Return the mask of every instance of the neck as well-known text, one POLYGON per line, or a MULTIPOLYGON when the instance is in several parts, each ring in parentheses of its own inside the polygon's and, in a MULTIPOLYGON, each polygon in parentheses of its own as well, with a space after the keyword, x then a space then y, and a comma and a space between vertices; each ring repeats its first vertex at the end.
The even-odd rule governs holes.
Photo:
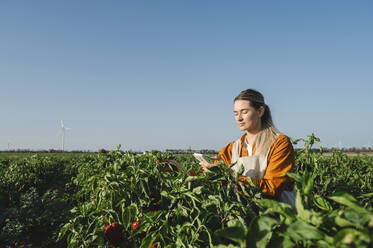
POLYGON ((257 132, 255 133, 246 131, 246 137, 247 143, 252 144, 253 140, 254 141, 257 134, 257 132))
POLYGON ((255 130, 253 130, 247 131, 246 129, 246 137, 247 143, 252 144, 252 143, 255 139, 256 135, 260 132, 260 128, 259 128, 255 130))

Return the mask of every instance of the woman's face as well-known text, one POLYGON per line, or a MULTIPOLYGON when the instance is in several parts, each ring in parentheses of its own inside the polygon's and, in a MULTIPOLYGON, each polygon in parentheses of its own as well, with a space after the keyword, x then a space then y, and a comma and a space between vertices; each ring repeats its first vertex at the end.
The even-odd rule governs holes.
POLYGON ((261 122, 260 119, 261 117, 264 113, 264 109, 265 108, 261 107, 257 110, 253 107, 251 106, 250 101, 246 100, 236 100, 234 103, 234 111, 235 119, 241 131, 246 131, 255 133, 260 130, 261 126, 261 122))

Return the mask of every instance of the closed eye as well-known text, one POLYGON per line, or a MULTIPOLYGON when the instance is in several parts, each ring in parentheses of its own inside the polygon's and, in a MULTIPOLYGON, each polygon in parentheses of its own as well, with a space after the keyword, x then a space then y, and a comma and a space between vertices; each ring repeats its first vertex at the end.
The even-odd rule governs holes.
POLYGON ((239 112, 245 114, 247 114, 249 110, 247 109, 243 109, 239 111, 234 111, 234 115, 238 115, 239 112))

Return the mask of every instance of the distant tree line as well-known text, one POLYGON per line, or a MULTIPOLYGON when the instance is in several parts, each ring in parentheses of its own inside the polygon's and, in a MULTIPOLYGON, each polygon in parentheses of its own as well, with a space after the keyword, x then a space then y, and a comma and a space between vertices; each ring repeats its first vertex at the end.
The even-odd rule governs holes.
MULTIPOLYGON (((11 150, 4 150, 0 151, 0 153, 52 153, 102 153, 106 153, 110 151, 110 150, 103 149, 99 149, 97 152, 88 150, 73 150, 69 151, 63 150, 54 149, 44 150, 19 149, 13 149, 11 150)), ((168 152, 172 154, 190 154, 195 153, 210 154, 214 154, 218 153, 218 151, 211 149, 203 149, 197 150, 193 149, 193 150, 189 148, 190 149, 166 149, 165 152, 168 152)), ((125 151, 121 150, 121 152, 128 152, 136 154, 144 153, 141 151, 135 151, 131 150, 125 151)))
MULTIPOLYGON (((345 148, 333 148, 335 147, 330 148, 326 147, 322 147, 322 149, 323 153, 328 152, 333 152, 338 151, 350 153, 360 153, 369 152, 373 152, 373 148, 371 147, 363 147, 359 148, 355 147, 345 148)), ((312 152, 319 153, 320 151, 320 149, 318 148, 313 148, 309 150, 312 152)), ((295 148, 296 151, 299 150, 303 149, 301 148, 295 148)))
MULTIPOLYGON (((4 150, 0 151, 0 153, 70 153, 74 154, 81 153, 106 153, 110 151, 105 149, 99 149, 97 152, 88 150, 74 150, 68 151, 64 150, 64 151, 56 149, 42 150, 19 149, 15 149, 11 150, 4 150)), ((164 151, 173 154, 191 154, 195 153, 208 154, 217 154, 218 151, 211 149, 193 149, 187 148, 189 149, 167 149, 164 151)), ((329 152, 340 151, 345 152, 356 153, 373 152, 373 147, 363 147, 357 148, 359 147, 341 148, 334 148, 322 147, 322 152, 329 152)), ((140 151, 131 151, 133 150, 124 151, 120 150, 123 152, 128 152, 137 154, 144 153, 140 151)), ((318 148, 312 148, 310 151, 318 153, 321 150, 318 148)), ((299 150, 302 148, 295 148, 295 150, 299 150)))
POLYGON ((195 153, 208 154, 217 154, 218 152, 218 151, 211 149, 203 149, 197 150, 193 149, 193 150, 189 148, 190 149, 166 149, 166 153, 167 152, 174 154, 191 154, 195 153))
POLYGON ((4 150, 0 151, 0 153, 93 153, 92 151, 86 150, 74 150, 70 151, 54 149, 44 150, 40 150, 22 149, 12 149, 10 150, 4 150))

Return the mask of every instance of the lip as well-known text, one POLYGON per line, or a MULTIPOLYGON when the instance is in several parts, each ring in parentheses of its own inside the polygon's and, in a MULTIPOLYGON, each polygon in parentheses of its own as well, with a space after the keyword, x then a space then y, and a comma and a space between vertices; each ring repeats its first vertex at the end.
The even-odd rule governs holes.
POLYGON ((244 126, 245 124, 244 123, 240 123, 239 126, 244 126))

